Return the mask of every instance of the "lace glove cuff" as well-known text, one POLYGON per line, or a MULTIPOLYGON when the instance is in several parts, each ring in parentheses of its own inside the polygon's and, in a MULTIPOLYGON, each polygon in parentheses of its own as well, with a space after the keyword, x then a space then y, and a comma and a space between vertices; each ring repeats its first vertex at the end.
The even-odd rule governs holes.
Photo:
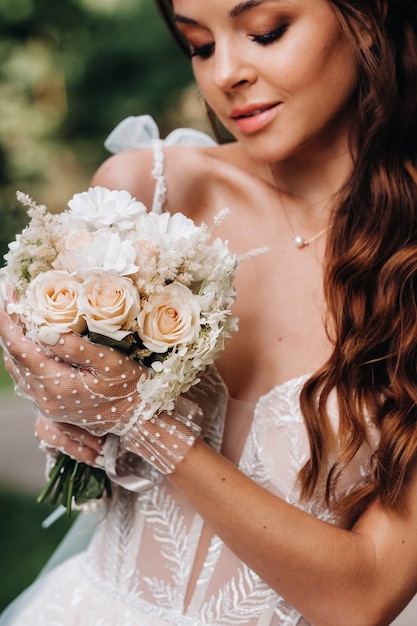
POLYGON ((189 449, 201 433, 201 424, 203 420, 203 410, 183 395, 176 400, 173 412, 162 411, 148 420, 139 417, 129 431, 120 437, 120 443, 123 448, 142 457, 163 474, 172 473, 178 463, 182 460, 189 449))
POLYGON ((107 437, 104 451, 106 472, 112 481, 130 490, 141 492, 155 485, 161 478, 161 474, 170 474, 184 457, 197 438, 201 437, 218 451, 221 447, 228 396, 227 390, 215 367, 210 367, 205 370, 202 380, 185 394, 177 399, 173 413, 162 412, 149 420, 139 420, 129 431, 119 438, 113 435, 107 437))

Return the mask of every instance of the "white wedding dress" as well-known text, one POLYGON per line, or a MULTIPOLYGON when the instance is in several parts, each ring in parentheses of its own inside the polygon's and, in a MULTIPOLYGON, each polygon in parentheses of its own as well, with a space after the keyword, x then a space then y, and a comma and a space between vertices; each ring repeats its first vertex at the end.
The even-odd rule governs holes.
MULTIPOLYGON (((306 620, 261 580, 258 576, 233 554, 217 536, 209 536, 203 521, 180 494, 165 480, 141 495, 118 487, 107 508, 99 513, 99 520, 84 513, 71 532, 84 540, 80 524, 94 527, 93 537, 88 547, 42 575, 0 619, 0 625, 25 626, 239 626, 307 626, 306 620)), ((342 523, 328 511, 320 493, 308 505, 300 503, 296 478, 308 455, 308 441, 299 405, 300 391, 308 375, 288 381, 274 388, 253 405, 226 398, 228 420, 243 417, 251 424, 239 462, 240 469, 254 480, 287 501, 332 524, 342 523)), ((161 210, 164 199, 163 154, 154 122, 146 116, 128 119, 112 133, 108 146, 114 151, 154 144, 156 154, 154 173, 157 186, 153 210, 161 210)), ((346 490, 369 479, 369 464, 373 446, 377 446, 378 432, 369 424, 371 447, 364 444, 344 474, 339 489, 346 490)), ((203 135, 182 128, 166 140, 173 143, 212 142, 203 135)), ((336 403, 329 402, 329 411, 333 424, 337 428, 336 403)), ((217 376, 215 369, 210 375, 217 376)))

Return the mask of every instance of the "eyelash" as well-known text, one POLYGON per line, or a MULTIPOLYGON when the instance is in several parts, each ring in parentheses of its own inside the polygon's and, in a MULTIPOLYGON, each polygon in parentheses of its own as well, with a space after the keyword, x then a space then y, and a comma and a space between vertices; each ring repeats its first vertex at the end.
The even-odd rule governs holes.
MULTIPOLYGON (((261 45, 267 46, 273 43, 281 38, 285 33, 288 28, 288 23, 284 23, 277 28, 273 30, 260 35, 251 35, 251 40, 261 45)), ((199 47, 194 47, 190 52, 190 58, 199 57, 204 60, 210 57, 214 49, 214 43, 210 43, 199 47)))
POLYGON ((208 59, 211 55, 213 51, 214 47, 214 43, 210 43, 199 47, 195 47, 191 49, 190 54, 190 58, 199 57, 203 59, 208 59))
POLYGON ((264 45, 268 45, 273 43, 279 39, 284 35, 288 28, 289 24, 287 23, 283 23, 277 28, 271 31, 265 33, 261 35, 252 35, 251 38, 254 42, 264 45))

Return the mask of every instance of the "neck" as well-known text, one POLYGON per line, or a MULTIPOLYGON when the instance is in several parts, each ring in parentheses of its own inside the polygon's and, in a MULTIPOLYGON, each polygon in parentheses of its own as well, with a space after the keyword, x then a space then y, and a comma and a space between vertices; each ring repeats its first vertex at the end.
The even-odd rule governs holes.
POLYGON ((302 249, 325 235, 329 226, 331 213, 336 204, 338 195, 348 178, 352 168, 352 157, 346 148, 337 153, 333 149, 330 154, 321 153, 319 157, 317 153, 312 158, 302 157, 294 157, 279 163, 270 165, 270 174, 274 185, 278 191, 281 206, 287 222, 289 233, 296 247, 302 249))
POLYGON ((324 200, 326 204, 329 199, 337 195, 347 180, 352 170, 352 157, 346 150, 336 154, 333 151, 331 155, 314 155, 310 158, 296 156, 281 162, 269 165, 270 173, 275 186, 280 190, 295 198, 302 200, 304 204, 313 206, 319 204, 324 200))
POLYGON ((344 151, 339 154, 332 153, 331 157, 326 155, 316 156, 312 158, 296 158, 275 164, 269 165, 271 182, 277 189, 290 221, 294 232, 305 232, 305 237, 311 236, 328 225, 331 212, 335 205, 339 193, 349 177, 352 167, 352 158, 348 152, 344 151))

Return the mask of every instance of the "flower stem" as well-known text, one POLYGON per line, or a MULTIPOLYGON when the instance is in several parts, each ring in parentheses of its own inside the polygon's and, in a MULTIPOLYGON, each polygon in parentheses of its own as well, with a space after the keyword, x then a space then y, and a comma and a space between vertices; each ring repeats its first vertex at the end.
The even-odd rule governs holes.
POLYGON ((65 454, 60 454, 55 464, 50 473, 48 482, 37 499, 37 503, 43 503, 47 498, 52 505, 61 504, 66 508, 66 516, 71 517, 73 501, 79 505, 83 504, 93 499, 98 499, 104 496, 111 497, 111 483, 108 477, 103 470, 89 466, 83 463, 77 461, 65 454))
POLYGON ((44 502, 49 495, 53 489, 58 479, 62 469, 66 461, 66 455, 60 455, 52 470, 51 470, 49 479, 46 485, 38 497, 36 502, 40 503, 44 502))
POLYGON ((71 516, 72 502, 73 495, 74 489, 74 485, 76 477, 79 467, 79 463, 75 462, 73 470, 69 477, 66 490, 64 506, 66 507, 66 513, 69 518, 71 516))

